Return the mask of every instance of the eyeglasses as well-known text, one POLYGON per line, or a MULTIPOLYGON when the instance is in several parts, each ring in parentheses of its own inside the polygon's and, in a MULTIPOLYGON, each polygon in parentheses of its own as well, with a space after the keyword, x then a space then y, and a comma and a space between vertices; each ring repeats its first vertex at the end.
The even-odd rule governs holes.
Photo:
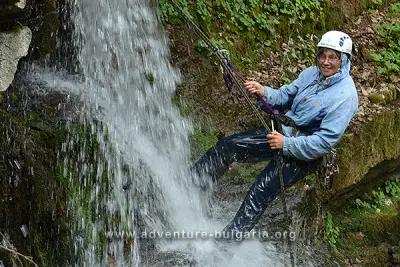
POLYGON ((339 61, 341 60, 336 56, 328 56, 328 57, 323 54, 321 54, 321 55, 317 57, 317 58, 319 62, 320 63, 324 63, 327 59, 328 63, 329 63, 333 64, 338 62, 339 61))

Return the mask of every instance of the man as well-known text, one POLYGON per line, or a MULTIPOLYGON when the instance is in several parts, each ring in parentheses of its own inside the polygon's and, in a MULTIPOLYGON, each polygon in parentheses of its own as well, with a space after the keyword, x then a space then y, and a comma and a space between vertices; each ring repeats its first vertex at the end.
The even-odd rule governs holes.
MULTIPOLYGON (((356 88, 350 75, 352 44, 351 38, 347 34, 337 31, 329 31, 323 35, 318 45, 319 50, 316 55, 316 66, 312 66, 302 71, 297 79, 290 84, 282 87, 278 90, 263 86, 256 81, 249 81, 244 84, 245 88, 251 93, 262 95, 274 108, 287 111, 286 116, 290 117, 296 124, 296 129, 283 125, 283 134, 274 131, 266 136, 264 129, 253 130, 223 138, 212 148, 194 165, 194 169, 197 173, 210 176, 215 180, 222 175, 233 161, 242 162, 253 162, 271 159, 280 149, 283 153, 283 175, 285 187, 289 187, 313 171, 317 169, 321 161, 321 157, 330 151, 340 140, 350 121, 357 111, 358 99, 356 88)), ((252 229, 264 211, 268 203, 275 198, 280 191, 277 161, 270 161, 266 167, 257 177, 246 196, 234 219, 227 226, 224 230, 242 233, 252 229)))

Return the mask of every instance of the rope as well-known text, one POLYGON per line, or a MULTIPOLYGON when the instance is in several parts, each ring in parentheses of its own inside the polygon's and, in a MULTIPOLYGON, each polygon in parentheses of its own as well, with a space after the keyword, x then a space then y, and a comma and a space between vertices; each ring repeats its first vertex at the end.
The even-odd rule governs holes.
MULTIPOLYGON (((281 198, 283 209, 284 216, 287 226, 287 230, 289 234, 290 231, 290 223, 287 206, 285 191, 283 175, 283 164, 284 164, 283 160, 283 156, 281 152, 278 152, 275 157, 276 163, 277 161, 279 179, 281 192, 281 198)), ((295 266, 295 262, 292 244, 292 243, 287 235, 286 242, 288 243, 291 266, 293 267, 295 266)))

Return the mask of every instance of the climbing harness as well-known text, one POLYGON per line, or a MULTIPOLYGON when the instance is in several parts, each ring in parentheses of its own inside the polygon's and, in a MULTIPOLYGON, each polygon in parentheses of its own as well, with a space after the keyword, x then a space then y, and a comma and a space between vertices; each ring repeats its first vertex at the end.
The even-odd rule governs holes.
MULTIPOLYGON (((241 73, 231 63, 227 55, 221 49, 214 45, 208 37, 181 7, 172 0, 168 1, 171 3, 175 10, 182 14, 182 16, 185 21, 203 41, 221 63, 223 70, 223 77, 229 91, 231 91, 233 87, 237 88, 243 96, 250 107, 265 129, 267 134, 272 132, 258 108, 250 98, 247 92, 242 85, 245 81, 245 79, 241 73)), ((282 129, 281 124, 295 127, 295 123, 288 117, 280 113, 272 108, 265 99, 258 94, 255 94, 258 100, 269 114, 271 117, 271 125, 274 120, 280 133, 282 129)), ((288 228, 289 226, 289 219, 287 205, 285 195, 285 189, 283 177, 283 164, 284 164, 282 151, 280 151, 275 154, 275 159, 277 163, 279 176, 279 180, 281 191, 281 197, 284 215, 288 228)), ((289 249, 291 264, 291 266, 295 266, 293 251, 289 237, 284 241, 289 243, 289 249)))

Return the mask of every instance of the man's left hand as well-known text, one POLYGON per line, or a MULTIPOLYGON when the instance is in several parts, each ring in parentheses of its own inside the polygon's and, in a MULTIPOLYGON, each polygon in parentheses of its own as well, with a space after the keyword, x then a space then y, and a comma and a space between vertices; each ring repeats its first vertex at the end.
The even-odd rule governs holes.
POLYGON ((267 134, 267 143, 270 145, 271 149, 282 149, 284 144, 284 135, 281 134, 275 131, 274 131, 269 134, 267 134))

